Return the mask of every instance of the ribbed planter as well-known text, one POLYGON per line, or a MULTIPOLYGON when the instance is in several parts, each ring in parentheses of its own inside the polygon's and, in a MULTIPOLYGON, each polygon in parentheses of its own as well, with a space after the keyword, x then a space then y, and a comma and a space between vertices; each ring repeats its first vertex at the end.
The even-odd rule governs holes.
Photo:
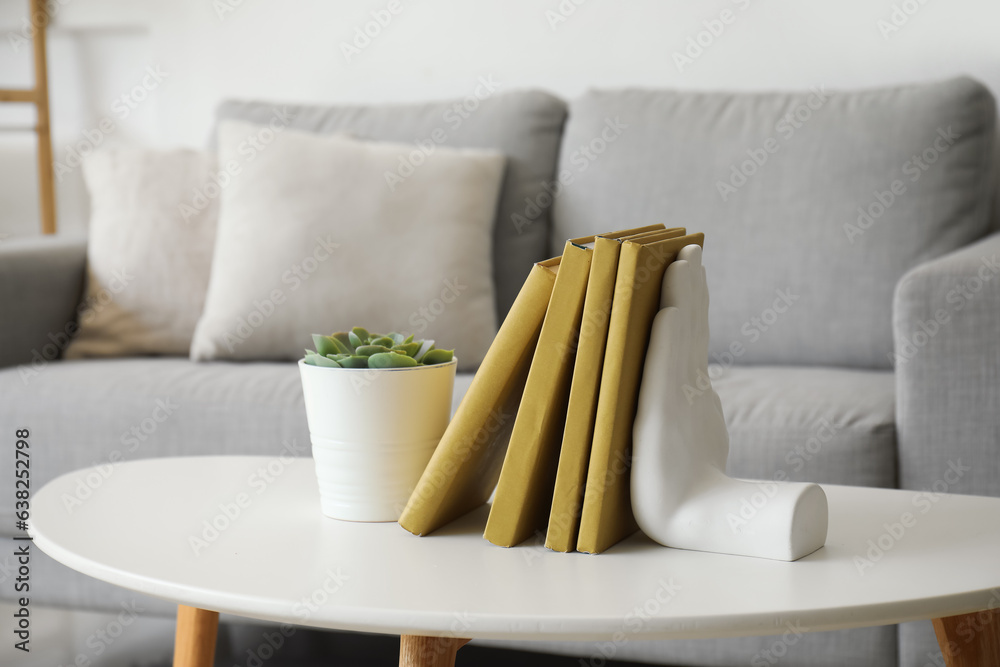
POLYGON ((375 522, 397 521, 448 424, 457 362, 425 366, 373 370, 315 367, 299 361, 299 365, 323 514, 341 520, 375 522))

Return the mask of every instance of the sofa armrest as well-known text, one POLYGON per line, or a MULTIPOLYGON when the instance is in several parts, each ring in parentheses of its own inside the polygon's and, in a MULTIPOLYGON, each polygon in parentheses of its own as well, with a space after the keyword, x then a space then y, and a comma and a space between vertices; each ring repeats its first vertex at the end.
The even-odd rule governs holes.
POLYGON ((1000 234, 994 234, 972 245, 919 266, 904 275, 896 287, 893 318, 894 331, 900 483, 902 488, 1000 496, 1000 234))
POLYGON ((46 237, 15 239, 0 242, 0 367, 34 363, 36 365, 59 358, 76 329, 76 311, 83 291, 86 261, 86 242, 84 238, 46 237))

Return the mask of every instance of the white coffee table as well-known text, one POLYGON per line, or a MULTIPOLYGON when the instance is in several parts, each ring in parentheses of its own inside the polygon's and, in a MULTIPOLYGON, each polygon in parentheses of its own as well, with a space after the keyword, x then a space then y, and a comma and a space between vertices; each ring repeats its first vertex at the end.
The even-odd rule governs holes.
POLYGON ((1000 499, 833 486, 824 486, 830 501, 830 534, 825 548, 795 563, 665 549, 638 534, 601 555, 552 553, 539 546, 502 549, 481 539, 486 513, 484 507, 429 537, 415 537, 395 524, 344 523, 321 516, 312 459, 274 459, 255 457, 188 457, 120 463, 85 502, 70 514, 63 501, 91 471, 77 471, 54 480, 33 496, 30 532, 37 546, 58 561, 90 576, 179 604, 176 667, 211 666, 219 612, 297 625, 402 635, 400 665, 451 665, 458 648, 470 638, 551 639, 623 642, 638 639, 700 638, 782 634, 792 627, 816 631, 880 625, 932 618, 952 665, 999 665, 1000 653, 1000 499))

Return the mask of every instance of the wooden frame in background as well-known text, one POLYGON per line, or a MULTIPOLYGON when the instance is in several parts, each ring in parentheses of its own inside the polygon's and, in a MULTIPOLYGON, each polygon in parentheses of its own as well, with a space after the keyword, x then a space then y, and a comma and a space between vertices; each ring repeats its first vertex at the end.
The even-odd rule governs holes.
POLYGON ((33 129, 37 136, 37 168, 39 187, 39 207, 42 234, 54 234, 57 228, 51 138, 47 72, 46 33, 50 18, 46 9, 44 0, 30 0, 30 11, 29 22, 34 28, 32 39, 34 75, 34 87, 26 89, 0 89, 0 102, 33 103, 36 108, 36 123, 33 129))

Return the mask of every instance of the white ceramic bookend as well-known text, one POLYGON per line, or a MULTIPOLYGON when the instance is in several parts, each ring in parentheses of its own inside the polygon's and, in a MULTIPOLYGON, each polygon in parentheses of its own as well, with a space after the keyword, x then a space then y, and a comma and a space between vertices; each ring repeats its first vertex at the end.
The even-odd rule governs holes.
POLYGON ((815 484, 746 481, 729 478, 725 472, 730 443, 720 400, 708 378, 708 292, 701 247, 692 244, 683 249, 664 277, 659 310, 653 322, 634 427, 631 491, 633 511, 640 528, 653 540, 670 547, 792 561, 818 550, 825 542, 828 524, 828 506, 825 492, 815 484))

